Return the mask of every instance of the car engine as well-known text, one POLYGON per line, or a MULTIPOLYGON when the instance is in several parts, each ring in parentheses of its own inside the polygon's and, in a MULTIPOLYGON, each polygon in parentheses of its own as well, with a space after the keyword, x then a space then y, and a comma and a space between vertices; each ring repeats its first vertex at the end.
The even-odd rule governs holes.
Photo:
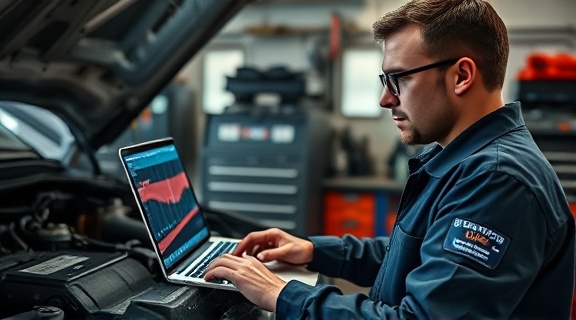
MULTIPOLYGON (((0 191, 6 200, 0 209, 0 319, 245 319, 256 319, 263 312, 256 308, 237 292, 190 287, 172 284, 165 281, 161 273, 149 240, 132 197, 127 188, 116 182, 90 183, 83 179, 61 183, 61 188, 50 190, 34 184, 0 191)), ((234 225, 234 216, 218 212, 218 216, 206 209, 205 214, 215 229, 223 232, 249 232, 246 222, 241 223, 245 230, 234 225)), ((234 237, 240 234, 227 234, 234 237)))

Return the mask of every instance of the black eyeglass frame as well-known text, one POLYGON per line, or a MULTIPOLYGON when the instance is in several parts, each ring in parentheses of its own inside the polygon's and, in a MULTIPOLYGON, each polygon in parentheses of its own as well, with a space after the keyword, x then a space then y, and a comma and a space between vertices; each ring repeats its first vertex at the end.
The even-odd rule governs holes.
POLYGON ((380 81, 385 88, 388 85, 390 92, 395 96, 400 96, 400 91, 398 83, 398 78, 413 74, 445 65, 449 64, 453 64, 460 60, 460 58, 454 58, 450 59, 443 60, 430 64, 409 70, 393 73, 385 73, 383 72, 379 74, 380 81))

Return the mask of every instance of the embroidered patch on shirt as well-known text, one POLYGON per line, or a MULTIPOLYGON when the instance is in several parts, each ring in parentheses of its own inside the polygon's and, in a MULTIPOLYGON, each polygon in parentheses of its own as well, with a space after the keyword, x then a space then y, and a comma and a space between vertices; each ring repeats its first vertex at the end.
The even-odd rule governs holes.
POLYGON ((491 269, 496 268, 503 256, 510 241, 508 237, 501 233, 488 227, 479 224, 465 219, 455 218, 451 225, 443 245, 444 250, 458 254, 469 258, 491 269))

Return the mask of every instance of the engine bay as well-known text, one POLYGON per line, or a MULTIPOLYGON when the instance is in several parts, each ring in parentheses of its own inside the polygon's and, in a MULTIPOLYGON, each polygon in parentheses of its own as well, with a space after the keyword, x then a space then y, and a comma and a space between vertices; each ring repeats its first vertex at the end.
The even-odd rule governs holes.
MULTIPOLYGON (((0 228, 0 319, 232 319, 256 319, 262 313, 237 292, 177 285, 166 282, 162 275, 143 224, 128 193, 116 193, 113 197, 107 192, 96 191, 89 195, 59 190, 49 190, 11 199, 12 207, 3 207, 0 228), (27 201, 31 205, 22 205, 27 201)), ((219 219, 207 212, 207 218, 217 230, 241 230, 225 221, 233 221, 224 213, 219 213, 219 219)))

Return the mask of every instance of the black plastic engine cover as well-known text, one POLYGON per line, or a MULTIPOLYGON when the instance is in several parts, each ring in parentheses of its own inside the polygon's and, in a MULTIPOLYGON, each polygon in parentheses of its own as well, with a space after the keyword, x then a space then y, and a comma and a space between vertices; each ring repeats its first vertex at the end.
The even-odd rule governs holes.
MULTIPOLYGON (((38 306, 52 306, 62 310, 66 319, 224 319, 256 319, 262 312, 237 292, 192 287, 171 284, 164 281, 155 281, 148 270, 139 262, 129 257, 124 252, 106 252, 62 251, 60 252, 23 252, 0 258, 0 319, 22 314, 27 314, 38 306)), ((11 319, 33 319, 19 317, 11 319)))

